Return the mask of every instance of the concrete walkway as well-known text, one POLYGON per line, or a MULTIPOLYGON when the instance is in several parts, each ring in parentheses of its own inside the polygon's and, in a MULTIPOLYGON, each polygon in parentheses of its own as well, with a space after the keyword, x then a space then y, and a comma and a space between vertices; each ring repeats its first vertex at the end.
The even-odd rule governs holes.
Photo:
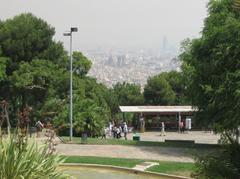
MULTIPOLYGON (((95 156, 104 157, 125 158, 129 158, 151 160, 169 161, 188 162, 193 162, 193 158, 186 149, 182 148, 165 147, 155 146, 134 146, 112 145, 88 145, 68 144, 64 144, 60 143, 57 147, 57 150, 60 154, 76 156, 95 156)), ((183 133, 173 132, 166 132, 166 136, 160 136, 160 132, 146 132, 140 134, 141 141, 163 141, 167 139, 180 140, 193 140, 197 143, 216 144, 220 136, 209 132, 197 131, 191 131, 183 133)), ((128 134, 128 140, 132 140, 132 134, 128 134)))
POLYGON ((193 160, 190 154, 183 148, 160 147, 156 146, 133 146, 111 145, 89 145, 67 144, 58 144, 56 148, 59 153, 64 155, 73 156, 94 156, 103 157, 124 158, 142 159, 151 160, 170 161, 187 162, 193 162, 193 160))
MULTIPOLYGON (((207 144, 217 144, 219 139, 220 139, 220 135, 214 134, 212 132, 196 131, 191 131, 182 133, 176 132, 166 132, 166 135, 164 136, 160 136, 160 131, 158 132, 150 132, 140 133, 141 140, 144 141, 157 141, 162 142, 165 140, 193 140, 196 142, 194 143, 207 144)), ((128 139, 131 140, 133 134, 131 133, 129 134, 128 135, 128 139)))

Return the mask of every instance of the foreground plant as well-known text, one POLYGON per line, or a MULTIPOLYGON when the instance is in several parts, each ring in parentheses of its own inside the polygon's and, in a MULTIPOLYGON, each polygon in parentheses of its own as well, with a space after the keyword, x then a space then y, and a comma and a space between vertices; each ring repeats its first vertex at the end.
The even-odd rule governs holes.
POLYGON ((53 155, 49 153, 48 146, 38 146, 36 141, 29 141, 24 144, 19 144, 17 138, 13 136, 7 136, 9 137, 0 139, 0 178, 3 179, 31 179, 62 178, 66 178, 68 177, 62 173, 56 169, 62 161, 63 163, 63 158, 57 155, 53 155))
POLYGON ((197 178, 202 179, 202 178, 207 179, 239 179, 240 177, 240 145, 237 143, 231 143, 233 144, 225 145, 222 150, 215 151, 208 154, 204 156, 198 156, 196 159, 196 164, 195 162, 196 167, 196 171, 193 173, 193 177, 199 179, 197 178))

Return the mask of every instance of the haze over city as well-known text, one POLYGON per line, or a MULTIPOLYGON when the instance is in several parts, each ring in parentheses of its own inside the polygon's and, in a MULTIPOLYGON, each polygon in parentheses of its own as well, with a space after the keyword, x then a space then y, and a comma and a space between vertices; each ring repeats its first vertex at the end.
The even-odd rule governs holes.
POLYGON ((143 88, 148 78, 164 71, 179 70, 181 65, 177 59, 179 52, 181 41, 187 38, 195 38, 199 36, 203 26, 204 19, 207 15, 207 4, 208 0, 120 0, 80 0, 76 1, 72 0, 60 0, 62 1, 50 0, 21 1, 13 0, 5 1, 1 0, 0 19, 5 20, 21 13, 29 12, 46 21, 55 28, 56 33, 54 39, 63 42, 66 49, 69 49, 69 38, 62 35, 71 27, 78 27, 78 32, 73 34, 73 50, 79 50, 92 61, 92 67, 88 75, 96 78, 100 82, 110 87, 119 82, 137 83, 143 88))
POLYGON ((203 20, 207 14, 207 0, 119 0, 68 0, 63 0, 59 1, 55 0, 47 1, 49 0, 26 0, 22 1, 16 0, 1 0, 0 13, 0 20, 11 18, 19 13, 30 12, 39 17, 44 19, 56 29, 55 39, 64 42, 65 47, 69 47, 69 40, 61 35, 72 26, 78 26, 79 32, 75 34, 73 44, 75 49, 79 50, 100 48, 130 50, 140 49, 146 49, 157 50, 161 47, 163 39, 166 38, 169 46, 177 50, 181 41, 188 37, 198 37, 203 25, 203 20))

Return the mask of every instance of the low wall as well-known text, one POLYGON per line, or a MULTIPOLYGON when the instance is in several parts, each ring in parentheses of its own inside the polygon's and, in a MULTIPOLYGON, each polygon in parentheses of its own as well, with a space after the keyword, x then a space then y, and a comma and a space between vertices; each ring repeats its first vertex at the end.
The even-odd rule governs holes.
POLYGON ((109 170, 116 171, 120 171, 128 173, 138 174, 142 176, 156 177, 163 177, 167 179, 189 179, 191 178, 180 176, 172 175, 161 173, 151 172, 145 171, 141 171, 129 168, 121 167, 112 166, 108 165, 88 164, 70 163, 65 163, 60 165, 60 168, 80 168, 96 168, 109 170))

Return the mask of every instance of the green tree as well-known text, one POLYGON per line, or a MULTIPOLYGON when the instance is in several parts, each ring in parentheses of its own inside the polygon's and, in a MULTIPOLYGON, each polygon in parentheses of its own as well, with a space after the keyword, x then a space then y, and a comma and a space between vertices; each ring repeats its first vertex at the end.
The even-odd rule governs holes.
POLYGON ((215 131, 222 135, 222 140, 225 145, 221 150, 210 154, 205 157, 199 156, 196 163, 198 169, 195 177, 200 178, 217 178, 221 179, 228 178, 238 179, 240 176, 240 164, 239 156, 240 146, 238 142, 239 135, 238 128, 240 125, 240 69, 240 38, 239 34, 240 30, 240 13, 233 6, 234 0, 220 0, 222 1, 211 0, 208 6, 208 10, 209 14, 205 21, 201 37, 190 41, 186 41, 183 52, 180 56, 183 62, 182 68, 188 85, 187 87, 188 95, 191 100, 193 105, 198 107, 198 111, 197 116, 199 121, 203 121, 206 125, 210 124, 214 126, 215 131))
POLYGON ((106 101, 107 102, 109 107, 110 107, 111 113, 111 117, 114 118, 115 116, 119 111, 119 104, 118 97, 114 90, 115 89, 110 88, 106 93, 105 97, 106 101))
POLYGON ((163 72, 159 74, 159 75, 164 77, 171 87, 174 92, 176 97, 174 103, 174 105, 185 104, 185 105, 189 103, 188 102, 186 96, 186 83, 183 77, 183 76, 182 72, 172 71, 168 72, 163 72))
POLYGON ((0 21, 0 79, 0 97, 8 101, 10 105, 10 112, 11 118, 17 118, 16 113, 25 107, 23 106, 29 104, 34 107, 35 113, 40 113, 39 109, 49 97, 56 95, 55 97, 64 98, 66 97, 66 89, 68 80, 66 80, 67 54, 64 49, 62 43, 53 41, 52 39, 55 32, 53 28, 41 19, 29 13, 25 14, 21 14, 5 21, 0 21), (42 59, 44 60, 37 60, 42 59))
POLYGON ((165 78, 161 74, 149 78, 147 81, 147 83, 144 88, 144 96, 145 102, 146 104, 157 105, 170 105, 174 103, 176 96, 175 98, 175 94, 171 87, 165 78))
POLYGON ((141 88, 140 85, 132 84, 124 82, 122 83, 117 83, 117 84, 113 86, 114 93, 116 94, 118 100, 118 104, 121 105, 139 105, 143 104, 144 100, 143 101, 143 96, 141 92, 141 88))
POLYGON ((26 61, 30 61, 37 57, 42 53, 50 46, 52 42, 52 38, 55 32, 53 27, 49 26, 46 22, 41 19, 36 17, 29 13, 27 14, 23 14, 16 16, 12 19, 9 19, 1 23, 0 30, 0 40, 2 55, 11 58, 12 62, 26 61))
POLYGON ((239 121, 240 114, 239 112, 240 98, 239 92, 240 86, 239 56, 240 52, 239 43, 240 45, 240 39, 238 35, 240 28, 239 13, 235 12, 232 7, 232 0, 224 0, 222 1, 211 1, 209 5, 209 16, 205 21, 205 25, 202 33, 202 37, 194 40, 188 44, 181 56, 183 63, 183 72, 191 76, 188 82, 188 91, 193 104, 199 108, 199 114, 203 118, 200 120, 206 120, 207 123, 212 123, 217 126, 216 130, 219 132, 223 132, 226 130, 235 130, 240 124, 240 119, 239 121))
POLYGON ((6 68, 8 59, 3 57, 0 57, 0 81, 1 81, 5 79, 6 79, 7 75, 6 77, 6 68))
POLYGON ((45 101, 46 97, 53 96, 61 95, 60 90, 57 90, 61 87, 61 92, 65 94, 67 90, 66 86, 68 79, 67 73, 65 69, 61 68, 57 65, 53 64, 51 61, 45 60, 35 60, 31 62, 25 62, 21 63, 18 70, 14 71, 11 77, 11 81, 14 86, 19 92, 19 94, 22 94, 22 105, 25 106, 27 105, 34 106, 39 102, 41 103, 45 101), (62 89, 65 88, 65 90, 62 89))
MULTIPOLYGON (((69 111, 68 107, 69 99, 69 58, 61 42, 56 42, 53 40, 54 28, 41 19, 31 14, 21 14, 5 21, 0 21, 0 98, 6 99, 10 103, 9 110, 10 108, 11 119, 17 119, 17 113, 27 106, 31 106, 33 110, 31 118, 38 120, 53 119, 55 127, 67 129, 69 121, 69 111)), ((104 85, 97 83, 96 79, 86 76, 91 66, 91 61, 86 58, 81 52, 73 52, 73 93, 74 127, 75 133, 81 134, 85 129, 92 135, 97 135, 102 129, 109 119, 111 113, 107 99, 108 93, 108 89, 104 85)))
POLYGON ((73 71, 77 74, 81 76, 85 76, 88 72, 90 69, 92 64, 91 61, 86 58, 81 52, 75 52, 77 51, 73 52, 73 71))
MULTIPOLYGON (((90 136, 94 136, 99 135, 102 130, 102 128, 106 125, 110 118, 110 109, 106 100, 105 96, 107 92, 107 88, 101 84, 98 84, 95 79, 89 78, 91 77, 86 77, 81 80, 76 73, 73 82, 74 86, 73 91, 74 98, 73 105, 73 112, 74 116, 73 120, 74 126, 74 135, 79 135, 83 132, 87 132, 90 136)), ((54 118, 54 125, 59 128, 59 135, 68 135, 69 128, 68 124, 68 109, 67 105, 60 105, 60 110, 54 118)), ((55 103, 55 101, 52 102, 55 103)), ((65 103, 65 101, 62 102, 65 103)))

